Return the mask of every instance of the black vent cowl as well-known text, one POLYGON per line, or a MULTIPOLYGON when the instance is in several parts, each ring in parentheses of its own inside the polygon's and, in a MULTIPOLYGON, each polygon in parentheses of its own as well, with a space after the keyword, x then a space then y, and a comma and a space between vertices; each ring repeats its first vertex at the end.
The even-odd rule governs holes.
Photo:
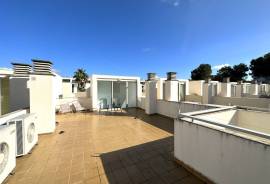
POLYGON ((174 72, 167 72, 167 80, 176 80, 176 74, 178 73, 174 72))
POLYGON ((52 73, 52 64, 54 64, 50 61, 42 60, 32 59, 33 63, 33 72, 36 74, 44 74, 51 75, 52 73))
POLYGON ((147 79, 148 81, 152 81, 156 79, 156 73, 147 73, 147 79))
POLYGON ((28 76, 31 71, 32 68, 31 65, 27 64, 19 63, 12 63, 13 67, 14 75, 19 76, 28 76))

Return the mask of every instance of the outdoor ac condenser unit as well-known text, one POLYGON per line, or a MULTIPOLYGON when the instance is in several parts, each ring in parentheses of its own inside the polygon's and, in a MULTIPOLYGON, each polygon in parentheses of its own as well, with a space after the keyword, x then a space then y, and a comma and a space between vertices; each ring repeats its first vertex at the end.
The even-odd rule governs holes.
POLYGON ((16 141, 16 156, 20 156, 28 154, 37 143, 38 141, 38 135, 36 129, 36 120, 37 118, 35 114, 23 114, 25 115, 21 115, 11 120, 10 120, 9 124, 15 123, 16 125, 16 136, 17 134, 16 141))
POLYGON ((16 142, 16 128, 14 124, 12 125, 1 125, 0 128, 0 182, 1 184, 12 171, 15 168, 16 164, 16 155, 15 151, 16 147, 15 140, 16 142))

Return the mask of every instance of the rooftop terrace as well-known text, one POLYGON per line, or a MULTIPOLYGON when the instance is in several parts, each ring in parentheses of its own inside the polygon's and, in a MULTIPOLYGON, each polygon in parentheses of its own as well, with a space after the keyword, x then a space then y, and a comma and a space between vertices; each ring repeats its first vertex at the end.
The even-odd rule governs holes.
POLYGON ((13 183, 28 184, 37 183, 42 184, 55 183, 59 184, 64 183, 96 183, 94 184, 103 183, 152 183, 156 184, 163 183, 202 183, 201 181, 186 170, 174 162, 173 151, 173 119, 166 118, 158 115, 147 116, 142 110, 134 109, 130 109, 128 112, 118 113, 103 112, 99 113, 82 113, 59 115, 57 117, 58 125, 55 133, 39 136, 39 145, 35 147, 31 154, 17 159, 17 164, 15 174, 9 177, 6 183, 13 184, 13 183))

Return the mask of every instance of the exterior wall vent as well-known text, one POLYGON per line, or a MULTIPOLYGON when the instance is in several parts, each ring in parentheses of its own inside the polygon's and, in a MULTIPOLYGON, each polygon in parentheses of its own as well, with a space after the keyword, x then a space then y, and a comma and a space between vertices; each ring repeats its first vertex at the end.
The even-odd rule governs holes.
POLYGON ((32 68, 31 65, 27 64, 17 63, 12 63, 13 67, 14 75, 21 76, 28 76, 31 71, 32 68))
POLYGON ((52 62, 43 60, 32 59, 33 63, 33 72, 36 74, 44 74, 51 75, 52 73, 52 62))
POLYGON ((167 72, 167 80, 176 80, 176 74, 178 73, 174 72, 167 72))
POLYGON ((150 81, 157 79, 156 78, 156 73, 147 73, 147 80, 150 81))

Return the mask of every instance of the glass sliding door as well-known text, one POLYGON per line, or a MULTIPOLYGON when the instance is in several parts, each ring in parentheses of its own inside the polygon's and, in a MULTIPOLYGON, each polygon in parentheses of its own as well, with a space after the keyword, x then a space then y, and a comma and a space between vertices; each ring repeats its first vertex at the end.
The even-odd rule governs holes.
POLYGON ((128 82, 128 107, 136 107, 137 105, 137 83, 135 82, 128 82))
POLYGON ((98 100, 99 108, 102 109, 106 109, 111 108, 112 100, 112 82, 110 81, 99 81, 97 82, 98 90, 98 100))
POLYGON ((112 107, 122 108, 126 108, 127 104, 127 89, 126 82, 122 81, 113 81, 113 94, 112 103, 112 107))
POLYGON ((125 81, 101 81, 101 80, 97 82, 98 94, 98 105, 100 109, 122 108, 132 107, 136 107, 137 105, 137 83, 132 81, 129 82, 125 81))

